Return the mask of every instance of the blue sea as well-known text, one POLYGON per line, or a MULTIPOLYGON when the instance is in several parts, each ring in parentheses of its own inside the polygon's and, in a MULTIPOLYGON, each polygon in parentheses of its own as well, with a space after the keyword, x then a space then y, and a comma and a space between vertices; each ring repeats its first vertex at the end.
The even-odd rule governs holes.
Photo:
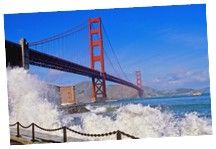
POLYGON ((164 111, 173 113, 176 116, 182 117, 183 116, 187 113, 195 112, 201 117, 211 118, 211 99, 209 94, 205 94, 207 95, 197 96, 187 96, 167 97, 147 98, 123 99, 121 100, 117 100, 107 101, 104 103, 98 103, 93 106, 98 107, 102 106, 111 107, 120 107, 131 104, 141 104, 144 106, 149 106, 154 108, 156 107, 160 108, 160 109, 163 113, 164 111))

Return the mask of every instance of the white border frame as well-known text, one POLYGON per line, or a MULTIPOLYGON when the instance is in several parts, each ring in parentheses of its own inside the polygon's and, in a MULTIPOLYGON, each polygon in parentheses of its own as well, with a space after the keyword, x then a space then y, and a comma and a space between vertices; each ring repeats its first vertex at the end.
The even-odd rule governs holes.
MULTIPOLYGON (((4 29, 4 18, 3 14, 17 13, 42 12, 58 11, 79 10, 93 9, 116 8, 140 7, 151 6, 179 5, 192 4, 202 4, 206 3, 206 0, 138 0, 57 0, 36 0, 38 1, 30 0, 1 0, 0 3, 0 70, 0 115, 4 115, 1 117, 0 134, 0 144, 1 148, 9 147, 9 124, 8 108, 7 91, 7 87, 5 61, 5 56, 4 29)), ((40 145, 42 144, 19 146, 10 146, 12 148, 35 148, 41 147, 43 148, 48 147, 57 148, 61 147, 68 148, 89 148, 93 147, 97 149, 106 147, 113 148, 133 148, 137 147, 148 148, 159 148, 163 147, 168 148, 201 148, 214 148, 215 136, 215 130, 216 92, 216 60, 214 55, 216 55, 216 44, 215 40, 216 38, 216 28, 215 30, 216 23, 214 14, 216 6, 215 5, 214 0, 210 1, 207 1, 207 17, 208 40, 209 59, 210 81, 211 94, 212 108, 213 135, 208 136, 186 137, 176 137, 159 138, 155 139, 151 138, 135 140, 109 141, 90 142, 68 143, 54 144, 50 144, 40 145)))

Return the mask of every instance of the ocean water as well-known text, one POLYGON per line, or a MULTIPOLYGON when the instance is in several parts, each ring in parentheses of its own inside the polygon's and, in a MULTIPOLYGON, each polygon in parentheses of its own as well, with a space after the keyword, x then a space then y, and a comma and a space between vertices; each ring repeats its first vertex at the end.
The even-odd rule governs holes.
MULTIPOLYGON (((71 114, 63 111, 59 111, 58 106, 55 102, 49 102, 53 100, 55 101, 59 98, 57 92, 48 86, 36 76, 29 73, 21 68, 16 68, 14 69, 8 69, 7 76, 8 74, 8 87, 9 103, 10 123, 14 123, 18 121, 24 125, 28 125, 33 122, 42 127, 52 129, 64 126, 70 127, 72 129, 85 133, 106 133, 111 131, 120 130, 140 138, 153 137, 191 136, 198 135, 211 135, 212 133, 210 101, 210 96, 208 95, 203 96, 183 97, 164 98, 140 99, 131 99, 111 101, 103 103, 91 104, 86 106, 89 112, 77 114, 71 114)), ((116 136, 112 136, 100 138, 85 137, 72 133, 68 132, 68 136, 74 137, 86 140, 99 140, 116 139, 116 136)), ((62 136, 62 132, 55 132, 55 135, 62 136)))
POLYGON ((117 107, 124 106, 130 104, 140 104, 144 106, 149 106, 155 108, 160 108, 161 110, 162 111, 167 112, 171 112, 177 117, 181 117, 185 115, 187 113, 195 112, 201 117, 211 118, 211 103, 210 94, 204 94, 206 95, 198 96, 188 96, 168 97, 162 97, 146 98, 126 99, 119 100, 109 101, 104 104, 103 103, 99 103, 96 107, 104 106, 109 107, 117 107))

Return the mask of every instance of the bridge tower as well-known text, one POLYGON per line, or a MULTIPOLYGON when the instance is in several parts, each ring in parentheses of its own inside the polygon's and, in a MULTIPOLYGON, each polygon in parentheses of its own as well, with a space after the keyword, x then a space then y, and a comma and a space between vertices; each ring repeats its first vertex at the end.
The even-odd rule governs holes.
POLYGON ((92 101, 94 102, 98 99, 106 99, 107 96, 106 91, 105 73, 104 60, 103 37, 102 39, 102 29, 101 18, 99 17, 95 18, 89 18, 88 23, 89 30, 90 48, 90 68, 94 70, 96 69, 96 64, 99 64, 100 66, 99 70, 101 73, 101 77, 93 77, 92 80, 92 101))
MULTIPOLYGON (((136 71, 135 75, 136 73, 136 84, 139 88, 143 88, 142 79, 141 71, 136 71)), ((143 91, 138 91, 139 97, 142 97, 143 95, 143 91)))
POLYGON ((142 80, 141 71, 136 71, 136 85, 140 88, 142 88, 142 80))

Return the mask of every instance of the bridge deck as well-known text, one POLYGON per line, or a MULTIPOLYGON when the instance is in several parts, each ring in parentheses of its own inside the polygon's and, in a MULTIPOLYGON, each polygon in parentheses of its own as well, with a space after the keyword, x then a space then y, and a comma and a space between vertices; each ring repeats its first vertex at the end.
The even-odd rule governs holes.
MULTIPOLYGON (((62 59, 57 57, 46 54, 30 49, 29 52, 30 60, 30 64, 48 68, 56 69, 62 71, 79 74, 84 76, 91 77, 100 78, 101 80, 102 76, 102 73, 96 70, 91 69, 87 67, 62 59)), ((111 75, 105 73, 105 77, 107 81, 109 81, 124 85, 131 87, 137 90, 141 90, 141 89, 132 83, 129 82, 111 75)))
MULTIPOLYGON (((102 74, 100 71, 94 70, 84 66, 65 60, 54 56, 37 51, 29 48, 29 63, 33 65, 54 69, 71 73, 73 73, 93 78, 93 77, 101 79, 102 78, 102 74)), ((134 84, 122 79, 116 77, 109 74, 105 73, 105 78, 108 82, 109 81, 131 87, 139 91, 139 92, 143 92, 143 90, 134 84)), ((6 40, 5 42, 6 46, 6 54, 8 58, 7 61, 9 61, 12 59, 14 59, 14 57, 9 57, 14 54, 12 53, 15 51, 10 51, 16 49, 20 49, 20 45, 16 43, 9 41, 6 40)), ((19 60, 20 59, 20 55, 18 55, 19 60)), ((8 64, 10 62, 7 62, 7 66, 8 64)))

